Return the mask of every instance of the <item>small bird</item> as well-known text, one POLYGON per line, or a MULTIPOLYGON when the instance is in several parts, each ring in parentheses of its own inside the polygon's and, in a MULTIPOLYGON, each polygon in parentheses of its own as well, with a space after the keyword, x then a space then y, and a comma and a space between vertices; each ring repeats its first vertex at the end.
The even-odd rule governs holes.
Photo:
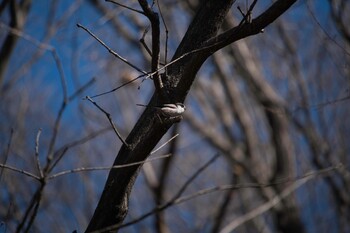
POLYGON ((180 103, 175 103, 177 104, 164 104, 160 106, 150 106, 141 104, 137 104, 138 106, 149 107, 153 107, 157 109, 159 111, 165 116, 168 117, 177 117, 182 115, 186 109, 186 107, 184 104, 180 103))

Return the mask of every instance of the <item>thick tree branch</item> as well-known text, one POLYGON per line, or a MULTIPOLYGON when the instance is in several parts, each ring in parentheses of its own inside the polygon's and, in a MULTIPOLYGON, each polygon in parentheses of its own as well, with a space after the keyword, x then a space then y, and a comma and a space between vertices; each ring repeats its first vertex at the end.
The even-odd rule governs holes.
POLYGON ((219 30, 224 20, 227 13, 231 7, 234 1, 233 0, 221 1, 213 1, 209 0, 203 2, 188 29, 183 39, 177 49, 172 59, 175 60, 182 56, 185 56, 172 65, 168 67, 168 76, 164 83, 165 86, 173 99, 177 102, 183 102, 198 71, 204 62, 209 56, 205 49, 201 50, 205 45, 206 41, 215 36, 219 30))

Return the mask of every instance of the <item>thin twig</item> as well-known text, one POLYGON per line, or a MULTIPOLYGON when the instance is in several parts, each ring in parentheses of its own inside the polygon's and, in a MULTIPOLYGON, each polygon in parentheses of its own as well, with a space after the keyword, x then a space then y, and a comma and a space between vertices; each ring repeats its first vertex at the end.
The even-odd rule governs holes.
POLYGON ((48 172, 51 172, 52 170, 58 163, 63 157, 70 148, 80 145, 96 137, 101 134, 110 130, 111 130, 110 126, 107 127, 92 133, 87 136, 77 140, 69 143, 63 146, 54 153, 54 155, 55 161, 53 162, 48 170, 48 172))
POLYGON ((52 155, 58 133, 59 125, 60 127, 61 118, 68 102, 68 97, 67 86, 65 77, 62 63, 58 56, 58 55, 55 48, 53 46, 52 54, 56 64, 60 77, 63 95, 63 98, 60 110, 59 111, 54 125, 53 132, 50 142, 49 148, 47 156, 47 164, 45 170, 48 166, 52 159, 52 155))
POLYGON ((43 170, 44 172, 45 173, 50 165, 51 162, 53 158, 53 152, 55 145, 61 120, 64 111, 65 111, 67 104, 67 102, 63 100, 61 104, 61 106, 59 110, 53 127, 53 131, 51 139, 49 145, 49 147, 46 160, 47 161, 45 166, 43 170))
POLYGON ((55 48, 53 48, 52 54, 54 61, 55 59, 56 66, 58 70, 61 82, 62 89, 63 93, 63 101, 66 102, 68 101, 68 97, 67 86, 66 80, 62 63, 57 53, 55 48))
MULTIPOLYGON (((141 78, 142 77, 144 77, 144 75, 140 75, 142 76, 139 76, 126 82, 115 88, 109 91, 104 92, 96 95, 91 96, 90 98, 94 98, 104 95, 111 93, 131 83, 132 83, 137 80, 141 78)), ((84 97, 83 99, 85 99, 84 97)))
POLYGON ((237 6, 237 8, 241 14, 244 19, 245 15, 241 8, 239 7, 241 6, 237 6))
POLYGON ((71 101, 76 97, 86 88, 94 82, 94 77, 93 79, 88 82, 88 83, 78 90, 71 96, 68 98, 64 98, 64 100, 63 100, 60 108, 57 115, 53 129, 53 133, 52 137, 50 141, 47 157, 47 161, 45 166, 43 170, 44 173, 49 172, 53 167, 51 163, 54 157, 54 149, 59 128, 61 120, 63 113, 65 110, 70 101, 71 101))
MULTIPOLYGON (((8 162, 7 161, 9 154, 10 150, 13 137, 14 131, 14 130, 15 129, 11 128, 9 141, 8 142, 6 150, 4 154, 4 161, 2 162, 4 165, 8 162)), ((2 178, 3 172, 4 169, 1 169, 0 174, 0 183, 2 178)))
POLYGON ((22 227, 25 227, 25 225, 29 216, 32 211, 33 207, 34 209, 34 210, 30 217, 30 219, 25 231, 23 231, 24 232, 28 232, 28 231, 32 224, 36 216, 38 208, 40 204, 42 196, 42 193, 44 189, 46 183, 41 179, 40 181, 42 182, 32 197, 32 198, 28 206, 22 219, 18 225, 16 231, 17 232, 22 232, 22 227))
POLYGON ((251 23, 252 20, 251 16, 252 18, 252 12, 257 2, 257 0, 254 0, 250 6, 249 9, 246 14, 243 13, 240 8, 238 8, 240 11, 242 15, 244 15, 243 19, 240 22, 238 26, 238 27, 242 26, 244 22, 251 23))
POLYGON ((346 96, 341 98, 328 101, 314 105, 309 106, 309 108, 315 108, 319 109, 329 105, 333 105, 340 102, 346 101, 350 99, 350 95, 346 96))
POLYGON ((72 94, 68 99, 69 102, 73 100, 73 99, 77 97, 85 90, 90 86, 96 81, 96 78, 94 77, 92 78, 85 84, 72 94))
POLYGON ((22 38, 28 41, 36 46, 41 49, 47 50, 48 51, 53 52, 54 48, 52 45, 41 42, 28 34, 27 34, 22 31, 15 28, 10 27, 2 22, 0 22, 0 28, 3 28, 10 32, 10 33, 22 38))
POLYGON ((140 40, 139 40, 140 42, 143 46, 149 55, 152 57, 152 52, 147 45, 145 41, 145 37, 149 29, 149 27, 147 27, 144 31, 142 36, 140 40))
POLYGON ((350 52, 347 51, 344 46, 343 46, 337 41, 333 38, 332 37, 323 27, 313 12, 307 1, 306 4, 306 5, 309 12, 312 18, 329 40, 331 41, 338 47, 342 50, 343 50, 346 55, 349 56, 350 56, 350 52))
POLYGON ((42 183, 42 184, 38 191, 38 195, 36 197, 33 213, 31 215, 28 223, 26 228, 24 232, 27 233, 28 233, 33 224, 38 212, 39 208, 42 198, 45 185, 45 183, 42 183))
POLYGON ((105 167, 93 167, 79 168, 68 170, 64 170, 66 171, 59 172, 48 177, 47 180, 50 180, 64 175, 81 172, 94 171, 109 170, 114 169, 118 169, 127 167, 136 166, 142 164, 151 162, 157 160, 161 159, 166 158, 172 155, 173 154, 166 154, 168 155, 164 155, 148 159, 143 161, 125 164, 121 165, 117 165, 110 167, 111 166, 105 167))
POLYGON ((334 105, 342 102, 350 100, 350 95, 348 95, 337 99, 335 99, 320 103, 316 104, 312 104, 304 106, 298 106, 290 111, 290 113, 292 113, 296 112, 301 109, 308 109, 313 110, 311 109, 319 110, 324 108, 330 105, 334 105))
POLYGON ((32 178, 39 181, 41 180, 41 178, 35 175, 34 174, 24 170, 20 169, 17 168, 9 165, 4 164, 0 164, 0 167, 3 168, 13 171, 18 173, 23 174, 32 178))
POLYGON ((129 148, 129 146, 126 142, 121 136, 116 127, 115 123, 114 123, 112 118, 110 114, 101 107, 94 101, 88 96, 86 96, 87 101, 88 100, 96 106, 99 110, 105 114, 108 119, 110 123, 113 128, 113 129, 117 136, 126 147, 129 148))
POLYGON ((163 144, 156 149, 151 152, 150 154, 154 154, 155 153, 162 148, 167 144, 178 136, 180 135, 178 134, 175 135, 168 140, 163 144))
POLYGON ((153 11, 149 5, 148 4, 147 0, 138 0, 140 5, 144 12, 146 17, 148 18, 151 24, 152 32, 152 53, 151 68, 152 72, 155 72, 153 77, 153 81, 157 92, 161 94, 162 96, 162 92, 163 84, 161 78, 157 70, 159 69, 160 51, 160 26, 159 17, 157 13, 153 11))
POLYGON ((182 195, 182 194, 185 190, 198 175, 203 171, 218 158, 219 158, 220 154, 217 154, 214 156, 206 163, 195 172, 185 183, 182 187, 173 198, 174 201, 182 195))
POLYGON ((78 23, 77 26, 78 27, 83 29, 84 30, 96 40, 104 47, 108 50, 109 54, 110 53, 125 63, 139 72, 145 74, 143 75, 147 75, 147 73, 139 68, 135 65, 128 61, 128 60, 121 56, 116 52, 108 46, 100 39, 93 33, 90 30, 78 23))
POLYGON ((164 18, 162 12, 160 5, 159 0, 156 0, 157 5, 158 7, 162 22, 164 26, 166 35, 165 46, 164 64, 167 64, 167 60, 168 46, 168 28, 167 26, 164 18))
POLYGON ((112 0, 105 0, 106 2, 110 2, 122 7, 126 8, 127 9, 143 15, 144 15, 144 12, 141 11, 127 6, 116 1, 112 0))
POLYGON ((39 156, 39 143, 40 137, 42 130, 43 129, 39 129, 36 137, 35 144, 35 155, 36 165, 41 178, 45 177, 44 176, 41 166, 39 156))

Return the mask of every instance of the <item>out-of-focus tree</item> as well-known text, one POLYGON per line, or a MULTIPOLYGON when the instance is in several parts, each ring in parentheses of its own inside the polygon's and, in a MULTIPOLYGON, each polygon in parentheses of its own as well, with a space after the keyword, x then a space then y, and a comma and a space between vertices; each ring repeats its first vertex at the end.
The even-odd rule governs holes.
POLYGON ((347 1, 278 1, 269 4, 257 1, 109 1, 51 1, 5 0, 0 5, 0 97, 0 164, 1 232, 53 232, 86 231, 109 232, 121 228, 125 232, 349 232, 350 211, 349 145, 350 127, 348 120, 350 46, 347 10, 350 6, 347 1), (186 110, 181 119, 165 117, 152 106, 186 101, 186 110), (110 167, 141 162, 124 168, 110 167), (151 154, 157 144, 165 146, 151 154), (136 106, 148 102, 149 108, 136 106), (126 58, 128 62, 120 61, 117 57, 126 58), (107 91, 104 95, 92 97, 107 91), (161 139, 170 128, 168 135, 161 139))

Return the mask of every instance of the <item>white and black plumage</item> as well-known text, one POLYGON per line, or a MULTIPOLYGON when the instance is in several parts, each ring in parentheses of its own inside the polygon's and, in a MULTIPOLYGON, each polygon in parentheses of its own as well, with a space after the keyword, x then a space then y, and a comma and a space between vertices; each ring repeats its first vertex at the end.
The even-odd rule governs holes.
POLYGON ((149 107, 153 107, 157 109, 159 111, 165 116, 170 117, 177 117, 182 115, 186 109, 185 105, 181 103, 178 103, 174 104, 164 104, 160 106, 151 106, 139 104, 137 104, 138 106, 149 107))

